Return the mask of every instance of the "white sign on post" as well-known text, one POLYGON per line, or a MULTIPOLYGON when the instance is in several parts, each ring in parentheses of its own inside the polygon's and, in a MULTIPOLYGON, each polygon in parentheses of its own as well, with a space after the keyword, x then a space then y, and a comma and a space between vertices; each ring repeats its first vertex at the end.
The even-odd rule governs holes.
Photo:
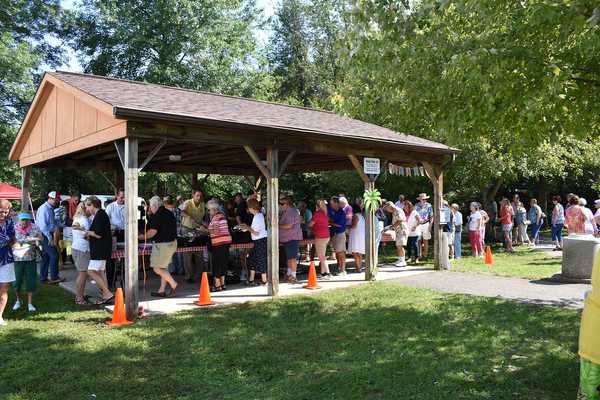
POLYGON ((376 175, 380 174, 380 159, 378 158, 369 158, 365 157, 363 161, 364 171, 365 174, 370 175, 376 175))

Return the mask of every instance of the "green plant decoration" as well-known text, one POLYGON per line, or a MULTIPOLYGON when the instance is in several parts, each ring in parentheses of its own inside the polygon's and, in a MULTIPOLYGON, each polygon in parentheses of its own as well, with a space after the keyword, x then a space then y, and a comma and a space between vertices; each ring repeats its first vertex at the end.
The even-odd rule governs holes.
POLYGON ((374 211, 378 209, 382 204, 382 200, 381 193, 376 189, 365 190, 363 197, 364 203, 367 211, 374 211))

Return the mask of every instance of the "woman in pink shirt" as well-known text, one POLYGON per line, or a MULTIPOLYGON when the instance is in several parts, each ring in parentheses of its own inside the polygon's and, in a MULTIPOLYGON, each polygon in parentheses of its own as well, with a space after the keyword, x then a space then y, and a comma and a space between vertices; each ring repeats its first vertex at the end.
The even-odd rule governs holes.
POLYGON ((311 220, 307 225, 312 229, 315 239, 315 251, 320 263, 321 279, 329 279, 331 275, 329 269, 326 259, 326 250, 330 239, 329 222, 327 208, 327 202, 320 198, 316 203, 316 210, 311 220))
POLYGON ((586 218, 582 208, 579 204, 579 196, 573 195, 569 200, 570 207, 568 207, 565 213, 565 224, 567 227, 569 235, 574 234, 585 234, 585 224, 586 218))

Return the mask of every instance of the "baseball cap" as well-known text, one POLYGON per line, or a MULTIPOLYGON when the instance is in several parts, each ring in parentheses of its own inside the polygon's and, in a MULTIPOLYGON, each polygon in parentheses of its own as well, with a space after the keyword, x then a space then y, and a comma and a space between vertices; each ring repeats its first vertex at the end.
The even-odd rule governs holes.
POLYGON ((600 204, 600 199, 597 199, 593 202, 596 204, 600 204))
POLYGON ((23 220, 28 219, 26 220, 31 220, 32 218, 31 214, 27 213, 28 212, 18 213, 18 219, 23 220))
POLYGON ((57 192, 55 191, 50 191, 48 194, 48 198, 56 199, 57 195, 57 192))

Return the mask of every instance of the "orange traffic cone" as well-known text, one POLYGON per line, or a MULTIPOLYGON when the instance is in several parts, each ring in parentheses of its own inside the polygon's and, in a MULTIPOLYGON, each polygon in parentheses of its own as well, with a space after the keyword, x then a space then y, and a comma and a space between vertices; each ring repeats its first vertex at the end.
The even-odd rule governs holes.
POLYGON ((201 282, 199 296, 198 300, 193 303, 199 306, 206 306, 216 304, 211 299, 210 295, 210 291, 207 272, 203 272, 201 282))
POLYGON ((126 316, 122 288, 116 288, 116 295, 114 303, 113 315, 112 320, 105 322, 111 326, 118 326, 131 324, 134 322, 126 320, 126 316))
POLYGON ((488 244, 486 247, 485 256, 484 260, 485 264, 490 266, 493 265, 493 260, 492 255, 491 248, 488 244))
POLYGON ((315 266, 313 261, 311 261, 309 268, 308 280, 308 284, 304 285, 303 284, 303 288, 310 289, 318 289, 322 288, 317 284, 317 279, 315 266))

